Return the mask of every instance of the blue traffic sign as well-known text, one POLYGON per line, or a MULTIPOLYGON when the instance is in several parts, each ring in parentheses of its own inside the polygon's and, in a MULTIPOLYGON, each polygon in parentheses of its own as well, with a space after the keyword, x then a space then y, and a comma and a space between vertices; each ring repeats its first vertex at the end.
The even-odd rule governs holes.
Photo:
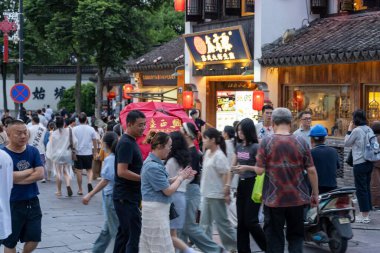
POLYGON ((25 103, 30 97, 31 93, 29 87, 25 84, 21 83, 17 83, 12 87, 10 91, 10 95, 12 99, 15 103, 25 103))

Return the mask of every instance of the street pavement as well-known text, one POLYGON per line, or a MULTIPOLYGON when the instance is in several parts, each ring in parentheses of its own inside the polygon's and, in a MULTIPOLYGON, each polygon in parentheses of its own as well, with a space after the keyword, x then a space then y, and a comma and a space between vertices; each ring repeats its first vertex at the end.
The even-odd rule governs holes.
MULTIPOLYGON (((75 181, 72 184, 74 194, 71 198, 65 196, 58 198, 54 195, 55 191, 55 182, 38 183, 40 191, 40 200, 43 214, 42 229, 42 241, 34 252, 39 253, 69 253, 74 252, 89 253, 95 240, 100 232, 104 221, 102 213, 101 202, 101 193, 98 193, 90 202, 88 206, 81 204, 81 196, 76 195, 77 189, 77 185, 75 181)), ((357 253, 361 252, 372 253, 376 253, 380 252, 380 212, 372 212, 371 215, 372 220, 370 224, 352 224, 354 231, 354 237, 349 243, 348 253, 357 253)), ((329 252, 327 248, 322 249, 312 245, 305 245, 304 252, 310 253, 329 252)), ((252 248, 254 252, 258 252, 258 246, 252 241, 252 248)), ((22 252, 22 244, 19 243, 17 248, 19 252, 22 252)), ((219 242, 218 234, 214 234, 214 239, 219 242)), ((63 195, 65 195, 65 187, 63 184, 63 195)), ((113 252, 110 248, 106 252, 113 252)), ((83 181, 85 186, 86 180, 83 181)))

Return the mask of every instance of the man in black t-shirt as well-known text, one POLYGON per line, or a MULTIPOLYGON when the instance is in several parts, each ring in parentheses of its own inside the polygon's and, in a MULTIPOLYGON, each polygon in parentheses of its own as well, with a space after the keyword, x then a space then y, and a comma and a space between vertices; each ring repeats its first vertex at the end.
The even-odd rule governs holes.
POLYGON ((126 120, 127 126, 126 133, 120 139, 117 145, 115 153, 115 181, 113 195, 115 209, 119 220, 119 226, 114 249, 114 253, 138 253, 139 238, 141 231, 141 213, 139 208, 141 200, 141 192, 140 173, 143 162, 141 152, 135 138, 142 136, 146 126, 146 119, 144 114, 139 111, 135 110, 128 113, 126 120))

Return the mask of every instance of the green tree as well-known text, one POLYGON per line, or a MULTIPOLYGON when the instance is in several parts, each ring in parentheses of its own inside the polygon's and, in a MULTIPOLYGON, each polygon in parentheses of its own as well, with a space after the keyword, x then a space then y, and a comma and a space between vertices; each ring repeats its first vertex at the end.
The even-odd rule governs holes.
POLYGON ((148 31, 148 35, 151 40, 153 45, 157 45, 162 44, 169 41, 174 38, 184 33, 184 13, 175 11, 173 5, 173 0, 164 0, 162 4, 157 9, 151 10, 146 10, 150 29, 148 31))
MULTIPOLYGON (((146 32, 148 29, 146 19, 141 11, 136 6, 131 6, 129 2, 125 3, 115 0, 100 0, 96 1, 90 0, 81 0, 78 5, 77 14, 74 18, 74 29, 76 37, 80 47, 81 52, 94 55, 94 59, 98 69, 96 92, 96 102, 95 115, 99 118, 101 110, 103 98, 104 78, 106 73, 109 68, 116 69, 122 69, 123 61, 128 58, 144 51, 150 43, 146 32)), ((130 1, 134 3, 140 1, 130 1)))
MULTIPOLYGON (((81 107, 85 113, 89 116, 90 116, 94 115, 95 105, 95 85, 92 83, 88 83, 86 84, 82 84, 81 95, 81 107)), ((60 101, 59 100, 58 107, 59 109, 66 108, 67 111, 71 112, 75 111, 75 88, 74 86, 65 90, 63 97, 60 101)))
POLYGON ((81 75, 81 67, 86 61, 86 57, 82 54, 78 48, 78 42, 75 37, 73 31, 73 17, 75 17, 78 4, 78 0, 27 0, 25 6, 27 18, 33 23, 37 32, 43 37, 46 44, 45 49, 50 51, 50 53, 58 55, 57 62, 66 64, 68 63, 75 64, 77 68, 76 75, 75 94, 74 94, 77 99, 75 101, 75 110, 78 114, 81 110, 81 84, 82 80, 81 75))

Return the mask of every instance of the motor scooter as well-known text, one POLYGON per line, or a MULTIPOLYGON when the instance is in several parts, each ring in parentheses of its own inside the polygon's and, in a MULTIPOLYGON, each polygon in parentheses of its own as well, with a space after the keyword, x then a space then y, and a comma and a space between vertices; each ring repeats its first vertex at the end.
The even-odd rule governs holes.
POLYGON ((318 207, 311 208, 307 213, 304 228, 305 242, 310 242, 319 246, 322 246, 328 244, 329 248, 332 253, 346 253, 348 242, 353 236, 351 225, 355 220, 355 208, 352 199, 356 189, 352 187, 344 187, 319 195, 319 203, 318 207))

